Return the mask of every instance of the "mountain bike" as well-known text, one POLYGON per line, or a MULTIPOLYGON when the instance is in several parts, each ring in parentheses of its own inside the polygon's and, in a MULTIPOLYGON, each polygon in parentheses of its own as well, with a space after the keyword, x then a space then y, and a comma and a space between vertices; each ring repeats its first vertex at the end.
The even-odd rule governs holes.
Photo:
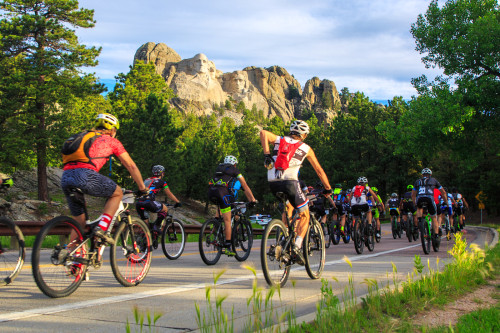
POLYGON ((438 252, 439 248, 438 244, 435 241, 432 236, 432 219, 428 212, 427 204, 425 201, 422 205, 422 211, 423 209, 422 217, 419 222, 420 235, 421 239, 422 247, 425 254, 429 254, 430 250, 431 242, 434 252, 438 252))
POLYGON ((398 222, 398 216, 396 215, 391 215, 391 229, 393 237, 393 239, 396 239, 397 237, 401 238, 402 230, 401 223, 398 222))
POLYGON ((128 287, 137 285, 143 281, 149 270, 152 258, 152 242, 148 226, 141 220, 132 220, 128 206, 134 202, 135 196, 132 191, 124 191, 124 195, 119 207, 106 233, 110 237, 114 229, 113 243, 111 244, 94 235, 93 230, 100 220, 89 221, 85 199, 82 191, 77 188, 72 188, 70 197, 83 206, 87 222, 85 229, 71 217, 59 216, 47 222, 37 236, 33 247, 32 262, 32 269, 36 284, 45 295, 55 298, 68 296, 73 293, 88 276, 87 271, 89 266, 99 269, 103 263, 103 255, 106 245, 111 245, 110 262, 113 273, 117 281, 124 286, 128 287))
MULTIPOLYGON (((231 224, 232 228, 231 247, 235 257, 239 261, 244 261, 249 257, 253 242, 253 234, 251 224, 245 214, 247 207, 250 203, 240 202, 235 202, 231 204, 231 224)), ((200 255, 204 263, 208 265, 214 265, 220 260, 225 243, 225 225, 222 217, 215 217, 208 220, 202 225, 199 236, 199 247, 200 255)))
POLYGON ((4 286, 12 283, 22 269, 25 258, 25 245, 23 233, 17 225, 13 221, 6 217, 0 216, 0 227, 4 232, 4 236, 0 237, 0 286, 4 286))
MULTIPOLYGON (((341 229, 340 222, 340 218, 338 217, 336 221, 333 221, 333 217, 329 216, 329 218, 327 221, 327 223, 330 229, 330 233, 331 235, 330 237, 331 241, 334 245, 338 245, 340 241, 341 236, 341 232, 340 227, 341 229)), ((326 242, 326 238, 325 237, 325 242, 326 242)), ((325 248, 326 246, 326 244, 325 243, 325 248)))
POLYGON ((365 244, 366 246, 371 253, 374 249, 375 242, 374 235, 374 230, 373 225, 368 224, 367 216, 367 212, 361 212, 361 217, 354 223, 353 232, 353 240, 356 252, 360 254, 364 253, 363 252, 365 244))
MULTIPOLYGON (((338 240, 334 238, 335 236, 331 226, 332 224, 331 222, 332 218, 330 213, 330 209, 323 209, 323 211, 317 211, 314 205, 310 207, 310 213, 315 215, 316 220, 321 221, 326 214, 326 222, 320 222, 321 226, 323 230, 325 244, 325 248, 330 248, 330 242, 333 242, 334 246, 338 244, 338 240), (324 215, 322 215, 324 211, 324 215)), ((322 194, 315 194, 315 197, 311 198, 310 201, 314 201, 314 198, 322 194)))
POLYGON ((445 231, 446 238, 448 241, 451 240, 451 235, 453 231, 450 223, 450 219, 447 211, 445 211, 445 214, 443 226, 445 231))
MULTIPOLYGON (((291 219, 285 213, 286 225, 282 221, 274 218, 266 227, 262 238, 261 251, 261 266, 267 283, 271 286, 279 286, 283 287, 286 283, 290 273, 290 268, 296 261, 296 257, 293 251, 296 236, 295 229, 300 214, 296 212, 291 219)), ((323 271, 325 262, 325 243, 322 229, 320 224, 316 219, 314 214, 310 214, 308 229, 304 239, 302 249, 305 262, 304 263, 308 276, 312 279, 318 279, 323 271)), ((277 192, 276 195, 286 208, 287 195, 282 192, 277 192)))
POLYGON ((173 218, 172 211, 173 209, 175 212, 175 205, 164 203, 169 209, 165 217, 161 221, 160 227, 156 227, 156 222, 150 229, 153 247, 155 250, 158 246, 158 241, 161 235, 161 244, 164 255, 171 260, 175 260, 181 256, 185 247, 186 238, 186 234, 183 223, 180 220, 173 218))
POLYGON ((344 229, 344 234, 342 237, 345 244, 349 243, 352 238, 352 219, 353 221, 352 215, 350 212, 346 212, 345 224, 344 229))

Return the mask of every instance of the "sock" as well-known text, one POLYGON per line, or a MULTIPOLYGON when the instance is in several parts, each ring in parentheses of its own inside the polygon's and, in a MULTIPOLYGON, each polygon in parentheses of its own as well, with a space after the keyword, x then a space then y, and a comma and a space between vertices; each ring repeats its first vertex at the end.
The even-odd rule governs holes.
POLYGON ((107 230, 112 219, 112 218, 113 217, 108 214, 102 214, 100 218, 99 226, 103 231, 107 231, 107 230))
POLYGON ((226 240, 225 242, 225 246, 226 248, 230 248, 231 246, 231 240, 226 240))
POLYGON ((303 238, 299 236, 297 236, 295 240, 295 245, 299 248, 301 248, 302 244, 303 238))
POLYGON ((341 231, 344 231, 344 226, 341 226, 341 231))

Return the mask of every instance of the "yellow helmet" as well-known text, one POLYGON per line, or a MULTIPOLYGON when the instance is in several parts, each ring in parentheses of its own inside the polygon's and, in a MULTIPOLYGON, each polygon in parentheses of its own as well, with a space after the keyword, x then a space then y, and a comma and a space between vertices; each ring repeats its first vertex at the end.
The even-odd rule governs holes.
POLYGON ((118 130, 120 126, 119 127, 119 122, 117 118, 114 116, 108 113, 101 113, 103 114, 98 114, 94 127, 98 128, 99 127, 103 127, 109 130, 110 129, 115 128, 118 130))

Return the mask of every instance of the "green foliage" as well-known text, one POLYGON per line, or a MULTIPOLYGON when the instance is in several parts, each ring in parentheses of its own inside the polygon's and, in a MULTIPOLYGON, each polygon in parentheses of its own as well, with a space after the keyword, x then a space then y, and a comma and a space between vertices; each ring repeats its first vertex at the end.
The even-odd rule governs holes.
MULTIPOLYGON (((160 330, 154 329, 156 326, 156 322, 164 315, 161 313, 154 312, 152 317, 149 310, 145 311, 145 313, 140 310, 137 306, 134 306, 133 313, 134 314, 135 328, 134 332, 139 332, 141 333, 145 331, 144 328, 145 324, 148 332, 157 332, 160 330), (146 318, 146 323, 145 321, 146 318)), ((128 317, 127 320, 125 329, 127 333, 132 332, 131 324, 129 322, 128 317)))
POLYGON ((291 100, 295 99, 296 98, 300 98, 301 96, 299 90, 296 86, 291 85, 289 86, 288 87, 288 99, 291 100))

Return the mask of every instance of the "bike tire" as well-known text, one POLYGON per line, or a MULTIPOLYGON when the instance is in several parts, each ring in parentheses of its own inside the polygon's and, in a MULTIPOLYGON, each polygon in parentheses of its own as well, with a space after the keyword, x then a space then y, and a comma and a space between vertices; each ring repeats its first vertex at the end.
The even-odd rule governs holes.
POLYGON ((182 222, 176 219, 172 219, 166 223, 162 231, 161 242, 163 252, 166 257, 171 260, 175 260, 179 258, 182 254, 184 250, 186 241, 186 233, 182 222))
POLYGON ((409 242, 412 242, 414 237, 413 233, 414 235, 413 228, 414 228, 413 215, 411 218, 407 216, 406 232, 406 236, 407 236, 409 242))
POLYGON ((269 286, 278 286, 283 287, 286 283, 290 273, 290 264, 291 258, 290 254, 291 248, 291 244, 288 244, 287 248, 283 249, 288 240, 288 229, 281 220, 273 219, 266 227, 263 234, 260 255, 262 268, 265 279, 269 286))
MULTIPOLYGON (((327 219, 327 222, 323 223, 321 223, 321 226, 323 230, 324 240, 325 248, 329 248, 330 247, 330 243, 333 242, 333 238, 335 238, 335 235, 330 231, 334 231, 333 228, 330 227, 330 224, 327 219)), ((337 239, 337 243, 338 245, 338 241, 337 239)), ((335 242, 334 245, 336 245, 335 242)))
POLYGON ((351 221, 346 217, 344 229, 344 235, 342 238, 344 243, 347 244, 349 243, 352 237, 352 221, 351 221))
POLYGON ((396 239, 398 235, 397 221, 394 215, 393 218, 391 220, 391 226, 393 239, 396 239))
POLYGON ((69 296, 78 288, 84 279, 88 266, 88 248, 82 227, 72 218, 65 216, 59 216, 47 222, 42 228, 36 237, 32 252, 32 272, 36 283, 39 289, 46 295, 52 298, 57 298, 69 296), (61 236, 69 238, 71 234, 75 235, 75 239, 67 244, 60 245, 61 236), (72 254, 79 247, 79 252, 72 254))
POLYGON ((375 229, 374 221, 372 221, 372 225, 366 225, 365 230, 367 233, 365 240, 366 247, 367 247, 370 252, 372 252, 374 249, 376 236, 375 238, 375 229))
POLYGON ((13 221, 6 217, 0 217, 0 225, 7 228, 7 232, 6 236, 11 237, 10 242, 0 244, 0 286, 4 286, 13 282, 23 267, 25 258, 25 243, 23 234, 21 230, 13 221))
POLYGON ((420 229, 422 247, 425 254, 429 254, 430 253, 430 249, 431 237, 429 233, 429 227, 428 223, 424 218, 421 222, 420 229))
POLYGON ((324 269, 326 252, 325 249, 325 242, 324 238, 323 231, 318 221, 314 221, 308 230, 305 237, 305 241, 303 245, 303 253, 305 261, 305 266, 307 273, 311 279, 318 279, 321 275, 324 269))
POLYGON ((253 234, 251 226, 246 220, 236 222, 232 230, 232 245, 235 256, 236 259, 241 262, 246 260, 249 257, 253 243, 253 234))
POLYGON ((354 226, 353 233, 353 240, 355 249, 358 254, 362 254, 364 249, 364 245, 363 234, 362 236, 363 231, 361 225, 362 222, 358 220, 355 224, 354 226))
POLYGON ((119 225, 114 235, 114 244, 111 245, 110 262, 113 273, 117 281, 122 285, 126 287, 136 286, 144 280, 148 273, 151 265, 152 257, 152 238, 148 227, 142 220, 132 220, 130 224, 124 221, 119 225))
POLYGON ((224 240, 223 229, 223 222, 216 219, 210 219, 203 224, 200 230, 199 239, 199 250, 201 258, 206 265, 215 265, 221 257, 222 252, 222 248, 224 240))

